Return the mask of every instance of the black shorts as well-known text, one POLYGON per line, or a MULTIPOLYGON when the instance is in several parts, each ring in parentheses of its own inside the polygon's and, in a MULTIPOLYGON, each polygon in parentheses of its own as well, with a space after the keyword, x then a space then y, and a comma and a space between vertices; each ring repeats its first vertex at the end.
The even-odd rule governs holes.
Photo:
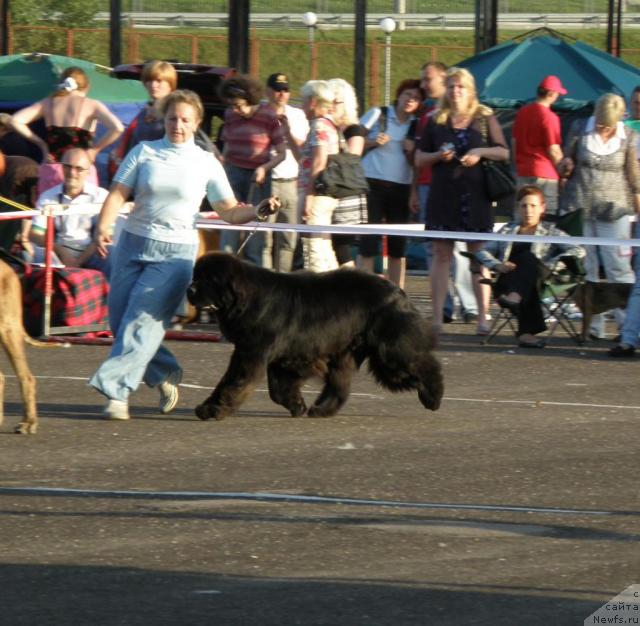
MULTIPOLYGON (((411 185, 403 184, 368 178, 370 189, 367 199, 368 205, 368 224, 409 224, 410 213, 409 202, 411 185)), ((360 239, 360 255, 367 257, 376 256, 379 252, 381 235, 362 235, 360 239)), ((406 253, 406 236, 389 236, 388 241, 388 255, 393 258, 403 258, 406 253)))

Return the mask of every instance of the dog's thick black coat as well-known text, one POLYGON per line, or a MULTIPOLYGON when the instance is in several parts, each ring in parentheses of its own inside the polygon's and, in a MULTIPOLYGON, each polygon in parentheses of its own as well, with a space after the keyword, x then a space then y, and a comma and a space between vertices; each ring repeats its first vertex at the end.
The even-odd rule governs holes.
POLYGON ((227 370, 210 397, 195 409, 200 419, 222 419, 236 410, 246 398, 252 387, 266 371, 271 399, 289 410, 292 416, 333 416, 348 399, 353 374, 366 359, 377 382, 393 392, 416 389, 423 405, 430 410, 438 409, 443 393, 443 382, 440 365, 431 352, 434 342, 428 323, 422 319, 403 291, 384 279, 357 270, 345 269, 319 274, 305 272, 277 273, 257 267, 226 254, 210 253, 198 259, 194 271, 194 280, 188 291, 188 299, 197 307, 215 306, 222 333, 235 347, 227 370), (315 375, 324 378, 324 387, 315 402, 308 410, 301 393, 303 381, 315 375))

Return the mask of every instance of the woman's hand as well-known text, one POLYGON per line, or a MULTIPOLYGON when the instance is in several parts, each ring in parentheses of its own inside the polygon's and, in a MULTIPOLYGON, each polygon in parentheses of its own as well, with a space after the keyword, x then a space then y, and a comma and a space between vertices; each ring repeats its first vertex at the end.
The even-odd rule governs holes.
POLYGON ((419 211, 419 200, 418 193, 416 188, 412 186, 410 193, 409 202, 409 206, 411 213, 418 215, 419 211))
POLYGON ((272 196, 262 200, 256 207, 256 216, 259 221, 265 221, 271 215, 277 213, 281 206, 281 202, 278 196, 272 196))
POLYGON ((314 200, 315 196, 311 194, 307 194, 305 197, 304 206, 302 214, 302 223, 306 223, 311 214, 314 200))
POLYGON ((500 273, 508 273, 516 269, 516 264, 510 261, 505 261, 494 266, 494 269, 500 273))
POLYGON ((383 146, 390 141, 391 138, 389 134, 383 133, 378 133, 378 134, 375 139, 375 142, 378 147, 383 146))
POLYGON ((440 148, 438 153, 441 161, 448 162, 452 161, 456 156, 455 149, 452 144, 443 144, 440 148))
POLYGON ((562 178, 566 178, 570 177, 573 172, 575 165, 574 161, 569 157, 564 157, 559 163, 557 167, 558 172, 562 178))
POLYGON ((480 153, 482 149, 474 148, 470 150, 462 157, 460 159, 461 164, 466 167, 472 167, 476 165, 481 160, 482 156, 480 153))
POLYGON ((254 182, 259 185, 263 184, 266 178, 267 173, 265 168, 262 166, 258 166, 254 171, 253 177, 252 177, 254 182))
POLYGON ((98 255, 102 258, 106 258, 108 254, 108 248, 113 242, 112 236, 111 229, 97 228, 94 237, 94 242, 96 246, 96 251, 98 255))

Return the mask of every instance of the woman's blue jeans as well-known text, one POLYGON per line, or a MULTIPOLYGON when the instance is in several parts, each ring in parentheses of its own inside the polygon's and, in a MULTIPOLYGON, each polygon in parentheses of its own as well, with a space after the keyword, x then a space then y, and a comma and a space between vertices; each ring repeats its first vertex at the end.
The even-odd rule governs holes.
POLYGON ((157 241, 123 231, 116 247, 112 252, 112 276, 108 301, 110 326, 115 339, 109 356, 98 369, 89 382, 95 388, 110 399, 126 401, 131 392, 136 390, 142 381, 152 388, 165 381, 168 375, 180 367, 175 357, 162 343, 166 331, 170 326, 171 320, 182 301, 192 278, 193 267, 198 244, 180 244, 157 241))
POLYGON ((639 345, 640 325, 640 268, 636 267, 636 279, 627 304, 626 315, 621 332, 620 342, 636 347, 639 345))
MULTIPOLYGON (((255 170, 242 168, 227 163, 225 170, 230 184, 237 200, 251 204, 257 204, 263 199, 271 196, 271 179, 270 174, 262 185, 256 185, 254 194, 249 195, 255 170)), ((262 256, 264 244, 264 237, 262 232, 255 232, 247 243, 243 250, 244 258, 260 267, 262 263, 262 256)), ((222 229, 220 233, 220 250, 230 254, 235 254, 240 246, 240 238, 243 231, 222 229)), ((244 231, 245 237, 249 237, 250 231, 244 231)))

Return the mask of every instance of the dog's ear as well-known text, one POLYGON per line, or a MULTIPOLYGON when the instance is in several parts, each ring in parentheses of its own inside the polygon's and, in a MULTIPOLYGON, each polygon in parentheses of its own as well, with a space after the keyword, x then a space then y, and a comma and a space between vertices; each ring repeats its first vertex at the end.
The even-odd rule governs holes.
POLYGON ((226 286, 229 295, 233 300, 233 304, 237 309, 244 310, 248 304, 251 295, 250 282, 247 275, 245 265, 246 264, 234 257, 229 257, 229 262, 227 267, 226 286))

